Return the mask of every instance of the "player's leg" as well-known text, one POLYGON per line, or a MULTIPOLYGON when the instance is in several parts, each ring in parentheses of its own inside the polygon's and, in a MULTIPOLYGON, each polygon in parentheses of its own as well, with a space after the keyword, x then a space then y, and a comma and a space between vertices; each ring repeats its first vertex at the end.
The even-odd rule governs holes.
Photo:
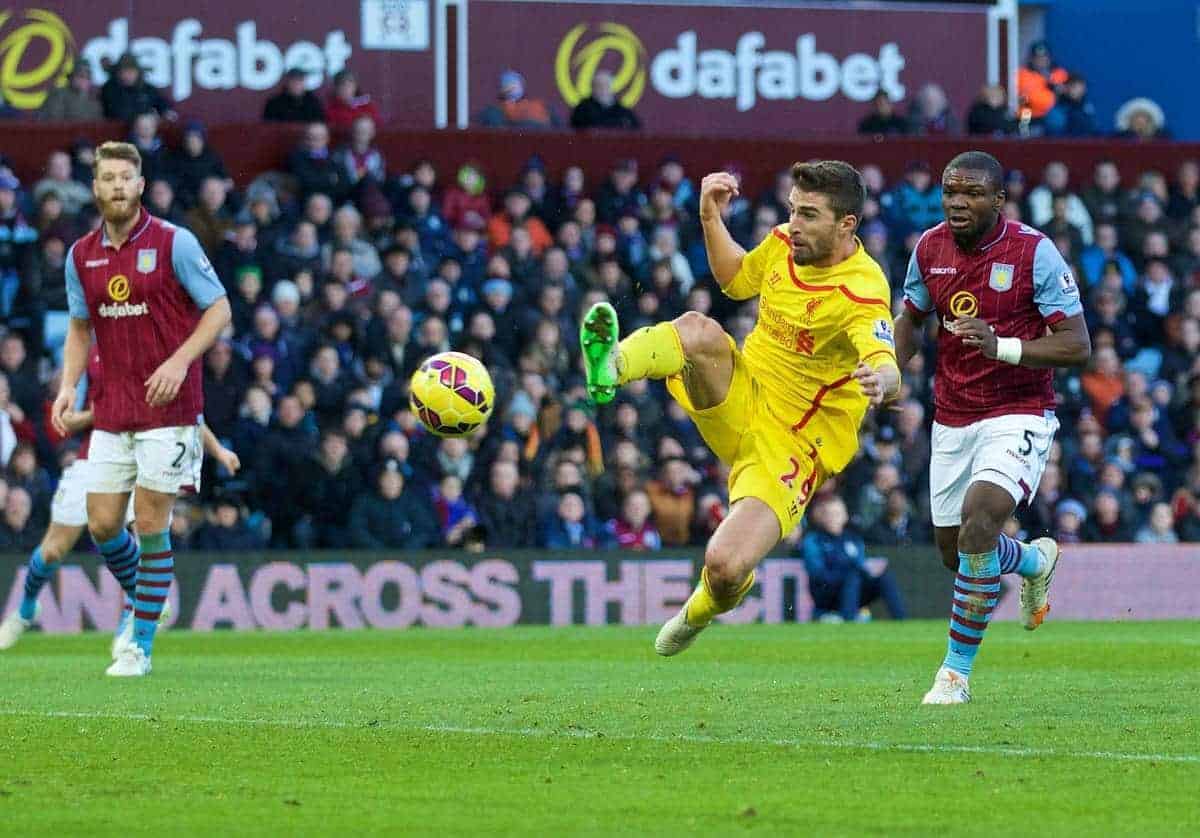
POLYGON ((198 427, 188 426, 153 429, 135 434, 135 455, 138 475, 134 499, 135 522, 141 544, 141 555, 135 580, 133 644, 124 649, 107 673, 116 676, 141 676, 150 673, 154 638, 174 576, 174 561, 169 534, 170 516, 180 486, 194 484, 201 461, 200 433, 198 427))
POLYGON ((956 572, 958 568, 958 555, 959 525, 949 526, 935 526, 934 531, 935 544, 942 562, 945 567, 952 572, 956 572))
POLYGON ((706 548, 700 583, 678 614, 666 623, 658 635, 655 646, 660 655, 669 656, 677 654, 690 646, 698 633, 708 626, 716 616, 737 607, 755 582, 754 570, 781 538, 779 516, 771 506, 755 497, 744 497, 734 503, 729 514, 713 534, 706 548))
POLYGON ((37 601, 41 591, 57 570, 62 560, 77 542, 84 528, 83 523, 76 525, 59 524, 52 521, 38 547, 33 550, 27 565, 22 600, 17 610, 8 615, 0 625, 0 650, 11 648, 36 618, 40 610, 37 601))
POLYGON ((86 490, 86 508, 88 529, 108 568, 121 586, 126 596, 132 598, 139 555, 138 543, 126 529, 126 516, 137 473, 132 434, 94 430, 91 435, 85 480, 86 490))
POLYGON ((598 404, 611 401, 620 385, 643 378, 662 379, 683 372, 696 409, 704 409, 723 402, 733 371, 733 355, 728 336, 717 322, 696 312, 688 312, 673 321, 660 323, 640 329, 618 343, 619 327, 615 311, 607 302, 593 305, 583 319, 580 335, 589 393, 598 404))

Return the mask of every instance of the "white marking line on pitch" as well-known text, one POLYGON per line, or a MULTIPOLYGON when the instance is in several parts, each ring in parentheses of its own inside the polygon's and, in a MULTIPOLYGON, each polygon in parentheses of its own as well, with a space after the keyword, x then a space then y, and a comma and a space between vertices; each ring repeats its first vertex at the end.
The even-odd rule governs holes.
POLYGON ((768 745, 777 747, 921 753, 957 753, 1012 757, 1046 757, 1092 759, 1125 762, 1152 762, 1200 764, 1200 754, 1147 754, 1100 751, 1066 751, 1051 749, 1001 746, 839 741, 778 738, 716 737, 697 735, 615 734, 581 730, 557 730, 530 728, 490 728, 443 725, 405 725, 382 721, 375 724, 320 720, 257 719, 190 715, 163 716, 133 713, 128 714, 73 711, 33 711, 0 709, 0 716, 57 718, 86 720, 149 721, 159 723, 218 724, 306 729, 379 729, 480 736, 514 736, 668 743, 768 745))

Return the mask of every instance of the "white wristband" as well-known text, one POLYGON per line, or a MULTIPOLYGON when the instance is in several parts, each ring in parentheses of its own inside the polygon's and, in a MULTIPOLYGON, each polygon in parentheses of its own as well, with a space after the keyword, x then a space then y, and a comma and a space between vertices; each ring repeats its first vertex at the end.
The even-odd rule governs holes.
POLYGON ((997 360, 1014 365, 1019 365, 1022 355, 1022 340, 1019 338, 1005 337, 997 338, 997 360))

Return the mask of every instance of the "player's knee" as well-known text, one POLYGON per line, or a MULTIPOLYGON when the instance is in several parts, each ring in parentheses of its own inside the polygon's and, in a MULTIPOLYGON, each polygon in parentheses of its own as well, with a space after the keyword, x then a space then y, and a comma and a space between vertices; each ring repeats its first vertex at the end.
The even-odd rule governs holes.
POLYGON ((967 553, 974 553, 985 552, 994 547, 1002 529, 1004 520, 993 515, 984 510, 979 510, 967 515, 960 528, 958 540, 958 550, 967 553))
POLYGON ((65 552, 61 545, 54 541, 50 540, 45 540, 40 546, 40 552, 42 560, 44 564, 55 564, 61 562, 64 557, 65 552))
POLYGON ((122 529, 120 522, 112 522, 100 520, 93 520, 89 522, 88 530, 91 537, 96 544, 99 544, 110 541, 118 536, 122 529))
POLYGON ((710 543, 705 552, 705 566, 710 586, 716 589, 714 593, 719 595, 738 588, 752 564, 735 549, 727 546, 710 543))
POLYGON ((723 329, 716 321, 698 312, 689 311, 674 320, 673 324, 678 332, 685 357, 692 358, 720 351, 727 343, 723 329))

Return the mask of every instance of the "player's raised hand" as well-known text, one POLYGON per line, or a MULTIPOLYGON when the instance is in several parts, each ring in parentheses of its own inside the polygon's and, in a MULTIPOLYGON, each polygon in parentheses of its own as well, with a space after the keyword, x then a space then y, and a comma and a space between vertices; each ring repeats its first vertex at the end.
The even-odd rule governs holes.
POLYGON ((66 415, 71 409, 75 399, 74 391, 59 391, 52 406, 51 413, 51 422, 56 431, 64 437, 70 435, 71 431, 66 421, 66 415))
POLYGON ((981 319, 975 318, 959 318, 949 323, 948 328, 953 334, 961 338, 965 345, 978 349, 986 357, 992 359, 997 358, 997 338, 991 326, 981 319))
POLYGON ((146 388, 146 403, 154 407, 160 407, 168 404, 176 398, 187 374, 187 365, 171 357, 162 363, 145 383, 146 388))
POLYGON ((728 172, 717 172, 706 175, 701 182, 701 190, 699 207, 701 219, 712 218, 718 218, 723 210, 733 198, 739 194, 740 190, 737 178, 728 172))

